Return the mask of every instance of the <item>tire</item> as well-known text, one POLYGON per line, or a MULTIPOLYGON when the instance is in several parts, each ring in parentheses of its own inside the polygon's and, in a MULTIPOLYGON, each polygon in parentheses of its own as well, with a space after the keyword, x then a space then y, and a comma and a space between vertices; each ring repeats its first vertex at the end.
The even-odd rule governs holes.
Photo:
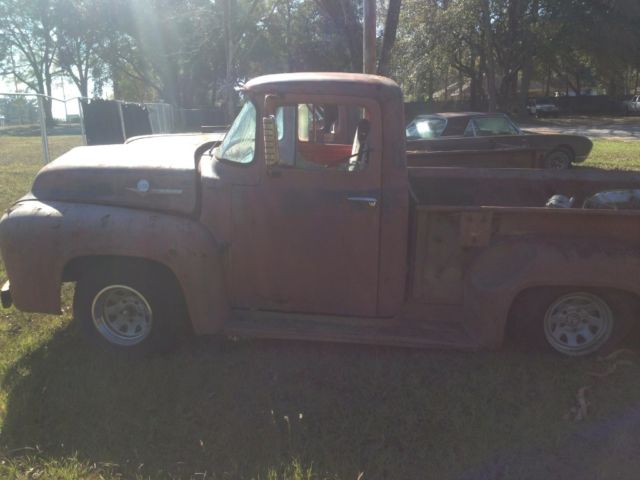
POLYGON ((160 269, 152 268, 135 268, 116 264, 116 267, 104 265, 86 272, 77 281, 73 303, 74 319, 78 322, 89 341, 106 351, 122 353, 128 355, 143 355, 167 350, 174 346, 184 329, 186 314, 181 293, 170 276, 160 269))
POLYGON ((574 357, 596 354, 606 354, 614 350, 629 333, 634 322, 637 311, 637 300, 632 296, 621 292, 593 291, 586 289, 573 288, 569 289, 536 289, 522 293, 512 311, 510 325, 512 338, 522 346, 547 349, 554 351, 565 356, 574 357))
POLYGON ((549 169, 567 169, 571 167, 572 155, 568 151, 564 149, 558 148, 548 153, 544 160, 544 168, 549 169))

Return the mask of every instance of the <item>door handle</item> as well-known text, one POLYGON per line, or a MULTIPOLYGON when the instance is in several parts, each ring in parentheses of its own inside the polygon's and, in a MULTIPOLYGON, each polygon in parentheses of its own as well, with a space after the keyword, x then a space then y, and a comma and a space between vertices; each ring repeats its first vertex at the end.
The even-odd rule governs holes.
POLYGON ((376 207, 377 203, 377 198, 373 197, 359 196, 350 196, 346 199, 351 202, 361 203, 365 203, 369 206, 372 207, 376 207))

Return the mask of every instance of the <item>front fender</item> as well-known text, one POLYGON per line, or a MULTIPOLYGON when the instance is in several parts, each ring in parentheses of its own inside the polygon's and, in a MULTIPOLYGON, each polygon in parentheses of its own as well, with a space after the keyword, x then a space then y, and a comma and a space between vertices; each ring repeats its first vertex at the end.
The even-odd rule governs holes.
POLYGON ((559 238, 555 239, 535 239, 500 242, 479 254, 472 263, 465 278, 465 304, 473 314, 468 316, 473 323, 473 329, 487 346, 497 346, 502 342, 510 308, 516 297, 524 290, 537 287, 574 287, 598 289, 616 289, 640 295, 640 248, 627 243, 604 239, 559 238))
POLYGON ((224 289, 223 272, 219 246, 209 231, 193 219, 154 212, 117 207, 57 202, 23 201, 10 208, 0 222, 0 249, 11 283, 12 298, 17 308, 25 311, 60 313, 60 290, 64 268, 74 258, 96 256, 113 256, 134 257, 160 263, 173 272, 182 289, 194 330, 198 333, 215 333, 228 317, 229 309, 224 289))

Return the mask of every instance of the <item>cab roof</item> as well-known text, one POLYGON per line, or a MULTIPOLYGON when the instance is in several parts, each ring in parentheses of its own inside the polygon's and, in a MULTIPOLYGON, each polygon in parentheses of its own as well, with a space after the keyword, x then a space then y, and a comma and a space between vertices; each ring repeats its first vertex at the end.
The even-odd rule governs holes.
POLYGON ((385 99, 394 98, 401 98, 402 94, 399 86, 391 79, 375 75, 352 73, 314 72, 302 72, 300 73, 290 73, 267 75, 252 79, 244 85, 244 90, 249 93, 271 93, 276 94, 281 93, 333 95, 346 95, 385 99))

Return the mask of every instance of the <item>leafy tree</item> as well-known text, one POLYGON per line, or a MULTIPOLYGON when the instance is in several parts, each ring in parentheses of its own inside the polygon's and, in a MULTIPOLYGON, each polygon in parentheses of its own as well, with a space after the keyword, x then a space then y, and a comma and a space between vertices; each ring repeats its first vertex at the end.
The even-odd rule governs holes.
POLYGON ((93 79, 99 87, 105 82, 108 71, 104 62, 100 55, 100 51, 107 37, 104 20, 110 6, 110 2, 95 0, 58 0, 56 6, 56 16, 58 27, 58 47, 57 62, 60 68, 75 84, 79 90, 81 96, 89 97, 89 80, 93 79))
MULTIPOLYGON (((0 17, 3 21, 0 25, 0 44, 7 55, 2 60, 3 71, 12 75, 38 94, 51 96, 56 57, 58 51, 55 0, 0 0, 0 17)), ((52 123, 51 101, 46 98, 44 102, 47 122, 52 123)))

